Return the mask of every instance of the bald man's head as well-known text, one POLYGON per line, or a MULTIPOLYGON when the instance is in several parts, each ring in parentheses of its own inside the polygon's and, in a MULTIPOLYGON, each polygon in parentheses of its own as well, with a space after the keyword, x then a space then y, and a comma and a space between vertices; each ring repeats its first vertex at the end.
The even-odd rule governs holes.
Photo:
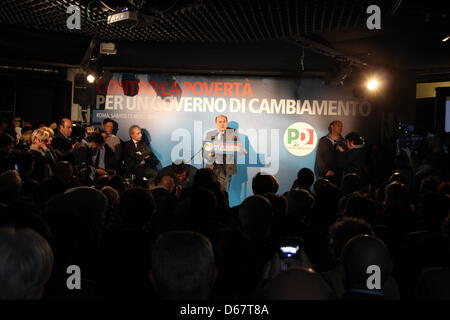
POLYGON ((279 273, 274 279, 269 282, 264 291, 263 298, 269 300, 325 300, 333 298, 332 290, 330 288, 322 278, 320 274, 311 269, 301 268, 291 268, 286 271, 279 273))
POLYGON ((342 250, 342 260, 344 267, 347 288, 360 288, 367 289, 367 281, 373 272, 368 272, 368 267, 374 265, 380 267, 381 277, 381 285, 383 285, 391 273, 392 269, 392 266, 388 249, 383 241, 373 236, 365 235, 358 235, 349 240, 342 250))
POLYGON ((69 137, 70 137, 72 133, 72 129, 73 125, 71 120, 67 118, 64 118, 60 120, 59 125, 59 130, 64 136, 69 137))

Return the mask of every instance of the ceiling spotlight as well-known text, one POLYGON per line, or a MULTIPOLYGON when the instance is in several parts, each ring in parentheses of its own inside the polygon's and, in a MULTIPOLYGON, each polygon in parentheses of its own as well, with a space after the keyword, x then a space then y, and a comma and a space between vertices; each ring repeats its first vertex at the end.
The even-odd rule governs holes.
POLYGON ((442 38, 442 42, 445 42, 449 40, 450 38, 450 34, 448 35, 443 39, 442 38))
POLYGON ((94 83, 96 79, 95 75, 91 74, 88 74, 86 78, 86 80, 90 83, 94 83))
POLYGON ((379 84, 378 80, 374 79, 372 79, 367 82, 367 88, 369 91, 373 91, 377 89, 378 89, 379 85, 379 84))
POLYGON ((89 83, 93 83, 98 80, 102 78, 104 72, 97 60, 92 60, 88 62, 87 66, 83 68, 86 74, 86 79, 89 83))

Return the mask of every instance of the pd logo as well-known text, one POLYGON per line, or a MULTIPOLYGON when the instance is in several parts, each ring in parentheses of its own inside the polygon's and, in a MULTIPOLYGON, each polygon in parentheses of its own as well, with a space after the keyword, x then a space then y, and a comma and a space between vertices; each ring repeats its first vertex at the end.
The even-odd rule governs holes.
POLYGON ((303 156, 307 155, 313 151, 316 146, 318 141, 316 132, 313 127, 306 123, 302 122, 296 122, 287 128, 284 134, 284 144, 287 150, 292 154, 298 156, 303 156))

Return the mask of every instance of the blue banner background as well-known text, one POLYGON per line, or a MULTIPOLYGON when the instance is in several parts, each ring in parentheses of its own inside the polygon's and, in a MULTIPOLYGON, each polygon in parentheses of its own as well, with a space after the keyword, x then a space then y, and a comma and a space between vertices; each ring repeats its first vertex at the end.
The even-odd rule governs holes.
MULTIPOLYGON (((287 128, 297 122, 305 122, 314 128, 319 138, 327 134, 328 124, 334 120, 341 120, 344 125, 343 134, 356 131, 373 142, 379 140, 380 119, 373 104, 369 114, 343 115, 278 114, 252 113, 247 106, 245 112, 223 112, 228 117, 229 127, 239 129, 239 137, 250 154, 238 157, 238 174, 233 176, 230 191, 230 205, 235 206, 252 193, 251 186, 252 177, 258 172, 274 173, 280 184, 280 193, 288 191, 296 177, 298 170, 304 167, 314 169, 317 144, 312 152, 304 156, 297 156, 289 152, 285 146, 284 135, 287 128)), ((92 115, 93 122, 100 122, 109 117, 119 123, 118 136, 124 141, 129 140, 128 129, 133 123, 141 126, 149 139, 151 147, 164 167, 177 159, 183 159, 187 162, 200 149, 207 131, 215 129, 214 118, 222 112, 202 112, 178 111, 130 110, 110 109, 114 104, 114 97, 110 97, 105 109, 105 97, 97 95, 97 106, 92 115)), ((325 86, 322 80, 317 78, 301 79, 295 78, 177 75, 143 74, 125 74, 125 78, 133 77, 142 82, 167 80, 168 82, 175 81, 180 85, 182 97, 195 96, 190 92, 183 90, 185 82, 195 82, 210 83, 214 82, 247 83, 251 85, 252 96, 230 97, 220 97, 224 99, 228 109, 231 99, 246 99, 247 104, 251 98, 281 100, 279 99, 311 100, 319 100, 358 101, 352 94, 352 87, 333 87, 325 86)), ((200 154, 193 159, 193 165, 199 168, 203 167, 200 154)), ((119 81, 124 78, 124 74, 114 73, 112 80, 119 81)), ((126 97, 122 90, 107 95, 126 97)), ((141 90, 135 97, 144 96, 141 90)), ((209 99, 218 97, 201 95, 209 99)))

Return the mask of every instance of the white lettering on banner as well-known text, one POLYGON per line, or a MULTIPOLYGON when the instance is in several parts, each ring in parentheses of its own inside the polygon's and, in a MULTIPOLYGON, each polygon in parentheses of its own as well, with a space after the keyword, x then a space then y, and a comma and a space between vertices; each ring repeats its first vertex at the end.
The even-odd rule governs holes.
POLYGON ((240 100, 235 98, 231 98, 230 101, 230 112, 232 113, 239 112, 240 106, 240 100))
POLYGON ((190 97, 180 97, 182 98, 171 97, 143 96, 126 97, 114 95, 107 95, 104 101, 97 98, 97 105, 104 102, 106 110, 152 111, 173 112, 227 113, 225 112, 236 113, 273 114, 286 114, 335 116, 361 116, 366 117, 370 115, 372 111, 371 103, 367 101, 335 100, 311 100, 307 99, 303 100, 285 99, 260 99, 256 98, 248 99, 242 98, 240 99, 236 98, 226 99, 222 98, 190 97))
POLYGON ((114 99, 114 103, 117 107, 117 104, 121 110, 123 110, 123 106, 122 101, 123 103, 124 97, 122 96, 115 96, 114 99))
POLYGON ((96 109, 98 110, 100 107, 100 105, 104 104, 106 99, 105 100, 105 96, 101 95, 97 95, 96 98, 96 109))
POLYGON ((253 105, 254 103, 259 101, 259 99, 251 99, 249 105, 249 109, 251 113, 260 113, 259 111, 255 111, 257 110, 252 108, 254 108, 253 105))
POLYGON ((221 113, 225 112, 227 107, 226 102, 224 98, 219 98, 217 99, 216 100, 217 104, 216 107, 216 111, 220 113, 221 113), (221 105, 218 103, 221 102, 221 105))
POLYGON ((339 102, 337 101, 329 101, 328 115, 336 116, 337 115, 336 108, 337 110, 336 104, 339 102))
POLYGON ((274 129, 270 130, 270 138, 267 138, 268 130, 264 129, 258 129, 258 136, 257 153, 260 154, 265 155, 266 159, 264 159, 264 171, 269 174, 277 174, 279 170, 279 129, 274 129))
POLYGON ((344 104, 344 102, 342 101, 338 101, 338 112, 343 115, 348 116, 349 114, 350 107, 349 104, 344 104))
POLYGON ((175 141, 179 142, 172 148, 171 155, 172 162, 176 160, 177 159, 183 159, 188 157, 191 153, 191 135, 188 129, 180 128, 175 130, 174 130, 171 135, 171 141, 175 141))
POLYGON ((362 102, 364 103, 361 103, 360 107, 360 111, 361 115, 367 117, 371 112, 371 104, 367 102, 362 102), (364 110, 365 107, 365 112, 362 110, 364 110), (363 107, 364 105, 364 108, 363 107))
POLYGON ((191 109, 192 103, 192 98, 190 97, 186 98, 185 101, 187 101, 185 105, 184 111, 191 112, 192 112, 192 107, 191 109))
POLYGON ((322 101, 322 102, 319 107, 319 101, 315 100, 313 100, 313 109, 316 110, 317 113, 321 114, 325 112, 326 112, 327 105, 327 101, 322 101))
POLYGON ((301 114, 305 113, 307 110, 308 114, 312 115, 313 114, 310 104, 309 100, 304 100, 302 107, 302 109, 301 114))
POLYGON ((287 100, 286 113, 289 114, 295 114, 296 110, 296 101, 291 99, 290 99, 287 100))
POLYGON ((106 95, 105 104, 105 110, 117 110, 117 108, 114 104, 113 102, 114 100, 114 96, 110 95, 108 95, 107 97, 106 95))
MULTIPOLYGON (((194 121, 194 136, 197 137, 202 137, 201 139, 194 139, 193 143, 194 145, 194 152, 198 154, 196 154, 194 160, 193 158, 194 163, 196 163, 201 164, 203 159, 202 157, 203 157, 202 153, 197 151, 202 150, 203 145, 203 130, 202 121, 194 121)), ((176 159, 172 160, 173 161, 176 159)))

